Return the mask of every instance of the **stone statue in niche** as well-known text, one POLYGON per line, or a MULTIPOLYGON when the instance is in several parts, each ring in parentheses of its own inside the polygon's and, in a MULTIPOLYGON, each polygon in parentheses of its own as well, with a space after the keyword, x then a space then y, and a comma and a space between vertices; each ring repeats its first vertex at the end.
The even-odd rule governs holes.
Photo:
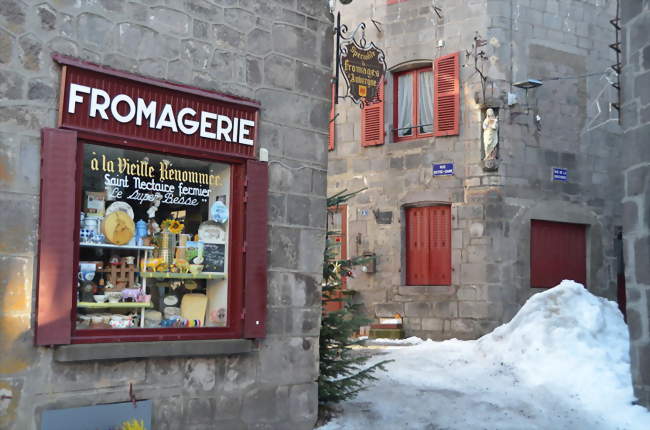
POLYGON ((483 127, 483 137, 484 159, 485 161, 490 160, 495 160, 497 155, 498 139, 498 119, 493 108, 488 108, 486 112, 486 117, 483 122, 482 129, 483 127))

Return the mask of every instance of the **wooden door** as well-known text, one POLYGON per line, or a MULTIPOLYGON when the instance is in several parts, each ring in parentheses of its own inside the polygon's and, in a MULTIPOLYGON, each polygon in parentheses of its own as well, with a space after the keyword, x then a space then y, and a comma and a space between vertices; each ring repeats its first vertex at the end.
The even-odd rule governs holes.
POLYGON ((406 285, 450 285, 451 281, 451 207, 447 205, 405 208, 406 225, 406 285))

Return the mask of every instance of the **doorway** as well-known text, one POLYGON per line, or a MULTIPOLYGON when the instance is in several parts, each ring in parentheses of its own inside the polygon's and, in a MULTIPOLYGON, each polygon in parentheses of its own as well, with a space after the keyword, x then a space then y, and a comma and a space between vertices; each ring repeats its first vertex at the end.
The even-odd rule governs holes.
MULTIPOLYGON (((332 251, 336 260, 343 260, 347 259, 347 205, 341 205, 328 208, 327 218, 327 224, 328 232, 333 232, 327 239, 336 243, 332 251)), ((335 301, 326 303, 325 310, 328 312, 339 310, 343 308, 343 301, 335 301)), ((340 289, 342 290, 346 288, 346 281, 343 277, 340 289)), ((339 299, 343 297, 340 291, 334 297, 339 299)))

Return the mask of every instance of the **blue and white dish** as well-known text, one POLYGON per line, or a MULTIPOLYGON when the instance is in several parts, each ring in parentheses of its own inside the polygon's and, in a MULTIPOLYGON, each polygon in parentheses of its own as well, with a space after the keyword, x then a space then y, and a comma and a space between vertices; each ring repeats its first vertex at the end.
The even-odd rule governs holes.
POLYGON ((212 204, 210 212, 211 214, 211 219, 219 223, 225 223, 228 219, 228 208, 222 201, 217 201, 212 204))

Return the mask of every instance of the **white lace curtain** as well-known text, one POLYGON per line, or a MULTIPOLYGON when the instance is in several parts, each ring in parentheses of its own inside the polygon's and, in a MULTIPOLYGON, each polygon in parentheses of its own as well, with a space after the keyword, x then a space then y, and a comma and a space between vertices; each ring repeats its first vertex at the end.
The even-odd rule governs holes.
POLYGON ((412 135, 413 131, 410 127, 413 127, 412 114, 413 75, 409 73, 407 74, 403 74, 398 77, 398 136, 400 137, 412 135))
POLYGON ((418 105, 419 117, 420 133, 431 133, 433 130, 433 99, 432 101, 433 93, 433 79, 432 72, 423 72, 419 73, 419 107, 418 105))
POLYGON ((433 88, 433 77, 431 71, 417 73, 418 85, 418 120, 416 125, 413 116, 413 85, 414 73, 401 74, 398 78, 398 129, 397 133, 399 137, 410 136, 414 134, 414 127, 419 127, 418 133, 431 133, 433 130, 433 96, 432 92, 433 88))

